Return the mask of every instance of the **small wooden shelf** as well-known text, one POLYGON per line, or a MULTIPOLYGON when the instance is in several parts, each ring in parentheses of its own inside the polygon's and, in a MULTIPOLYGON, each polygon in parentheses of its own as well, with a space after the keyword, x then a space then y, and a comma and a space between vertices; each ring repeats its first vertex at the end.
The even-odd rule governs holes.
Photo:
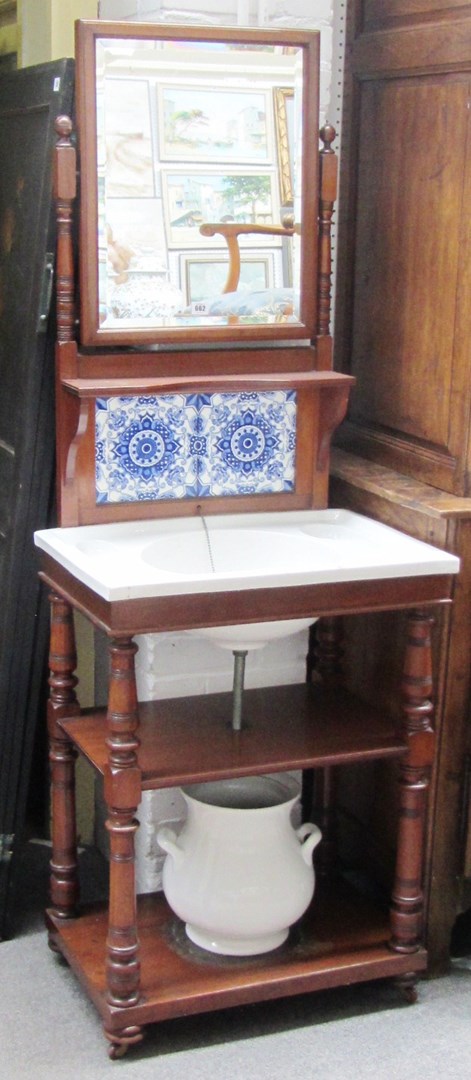
MULTIPOLYGON (((328 691, 320 687, 301 684, 244 691, 243 730, 235 733, 231 727, 232 694, 223 693, 140 703, 138 764, 142 772, 142 790, 219 778, 344 763, 399 756, 406 752, 406 743, 395 733, 392 721, 381 712, 339 689, 328 691)), ((103 773, 107 764, 106 727, 106 709, 82 711, 80 716, 61 721, 61 726, 76 746, 99 772, 103 773)))
POLYGON ((65 390, 82 398, 94 398, 98 396, 146 393, 197 392, 222 391, 226 392, 261 391, 268 389, 304 389, 335 390, 340 391, 351 388, 355 381, 353 377, 330 371, 306 371, 294 372, 290 370, 286 372, 270 371, 259 373, 201 375, 200 371, 195 375, 169 375, 147 374, 100 377, 65 377, 61 382, 65 390))
POLYGON ((390 934, 387 912, 340 880, 323 890, 319 885, 310 910, 293 929, 285 946, 259 957, 231 958, 212 955, 188 942, 182 923, 173 915, 161 894, 138 897, 138 931, 141 948, 141 998, 137 1005, 122 1008, 111 1007, 105 1000, 105 963, 108 914, 106 905, 92 905, 75 920, 59 920, 49 911, 47 917, 53 945, 63 954, 85 987, 110 1032, 126 1025, 142 1025, 174 1017, 224 1008, 235 1004, 248 1003, 379 978, 406 975, 412 969, 418 973, 426 968, 426 951, 421 948, 412 955, 394 952, 387 947, 390 934))

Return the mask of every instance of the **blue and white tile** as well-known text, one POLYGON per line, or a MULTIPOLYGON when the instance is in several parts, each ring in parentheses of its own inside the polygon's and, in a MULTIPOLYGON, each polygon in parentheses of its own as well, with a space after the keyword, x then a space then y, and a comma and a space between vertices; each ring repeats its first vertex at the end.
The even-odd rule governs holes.
POLYGON ((96 496, 98 504, 214 496, 288 492, 294 490, 296 437, 296 391, 266 391, 264 392, 123 396, 96 399, 96 496))
POLYGON ((175 395, 99 398, 96 403, 96 502, 128 502, 185 498, 197 495, 195 461, 188 451, 190 434, 194 426, 197 411, 195 397, 175 395))
POLYGON ((202 429, 207 440, 207 452, 199 478, 202 494, 215 496, 285 492, 294 490, 296 431, 296 391, 268 391, 264 392, 200 395, 200 414, 203 420, 202 429))

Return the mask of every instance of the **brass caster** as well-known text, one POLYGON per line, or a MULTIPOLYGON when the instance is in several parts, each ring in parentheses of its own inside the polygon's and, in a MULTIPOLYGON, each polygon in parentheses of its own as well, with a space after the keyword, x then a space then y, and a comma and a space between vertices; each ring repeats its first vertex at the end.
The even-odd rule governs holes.
POLYGON ((418 997, 417 984, 416 986, 417 977, 414 973, 414 975, 399 977, 396 982, 399 992, 405 1002, 410 1005, 416 1004, 418 997))
POLYGON ((111 1060, 116 1060, 123 1057, 126 1053, 128 1048, 128 1044, 110 1043, 108 1050, 108 1055, 111 1060))
POLYGON ((109 1042, 108 1055, 111 1060, 116 1060, 123 1057, 126 1053, 129 1047, 141 1041, 143 1037, 143 1031, 138 1025, 131 1025, 128 1027, 112 1032, 104 1029, 104 1033, 109 1042))
POLYGON ((58 963, 64 966, 68 966, 68 962, 61 950, 58 946, 54 938, 49 934, 47 943, 50 950, 56 958, 58 963))

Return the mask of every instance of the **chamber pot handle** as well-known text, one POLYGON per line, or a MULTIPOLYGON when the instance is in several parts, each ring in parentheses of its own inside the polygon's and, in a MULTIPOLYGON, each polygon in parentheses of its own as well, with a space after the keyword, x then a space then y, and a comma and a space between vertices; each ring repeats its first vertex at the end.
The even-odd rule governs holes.
POLYGON ((176 865, 180 864, 184 856, 184 851, 177 845, 177 837, 174 831, 167 826, 162 826, 157 833, 157 841, 160 847, 168 854, 174 858, 176 865))
POLYGON ((296 835, 301 842, 301 853, 303 858, 307 865, 311 865, 311 857, 314 850, 322 838, 321 830, 314 823, 306 822, 296 829, 296 835))

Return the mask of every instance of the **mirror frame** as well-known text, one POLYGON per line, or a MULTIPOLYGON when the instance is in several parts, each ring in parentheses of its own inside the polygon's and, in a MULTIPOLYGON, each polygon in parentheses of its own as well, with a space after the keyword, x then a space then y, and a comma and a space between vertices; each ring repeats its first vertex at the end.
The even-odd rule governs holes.
POLYGON ((76 74, 77 122, 80 168, 79 270, 80 274, 80 339, 84 346, 177 346, 184 348, 190 345, 256 344, 269 341, 312 340, 316 332, 317 309, 318 209, 319 163, 318 140, 319 118, 319 32, 308 30, 277 30, 158 24, 93 21, 76 22, 76 74), (112 38, 167 40, 292 46, 303 50, 302 187, 301 222, 302 228, 300 268, 300 318, 297 322, 247 325, 122 328, 102 328, 99 323, 98 306, 98 204, 96 98, 96 40, 112 38))

